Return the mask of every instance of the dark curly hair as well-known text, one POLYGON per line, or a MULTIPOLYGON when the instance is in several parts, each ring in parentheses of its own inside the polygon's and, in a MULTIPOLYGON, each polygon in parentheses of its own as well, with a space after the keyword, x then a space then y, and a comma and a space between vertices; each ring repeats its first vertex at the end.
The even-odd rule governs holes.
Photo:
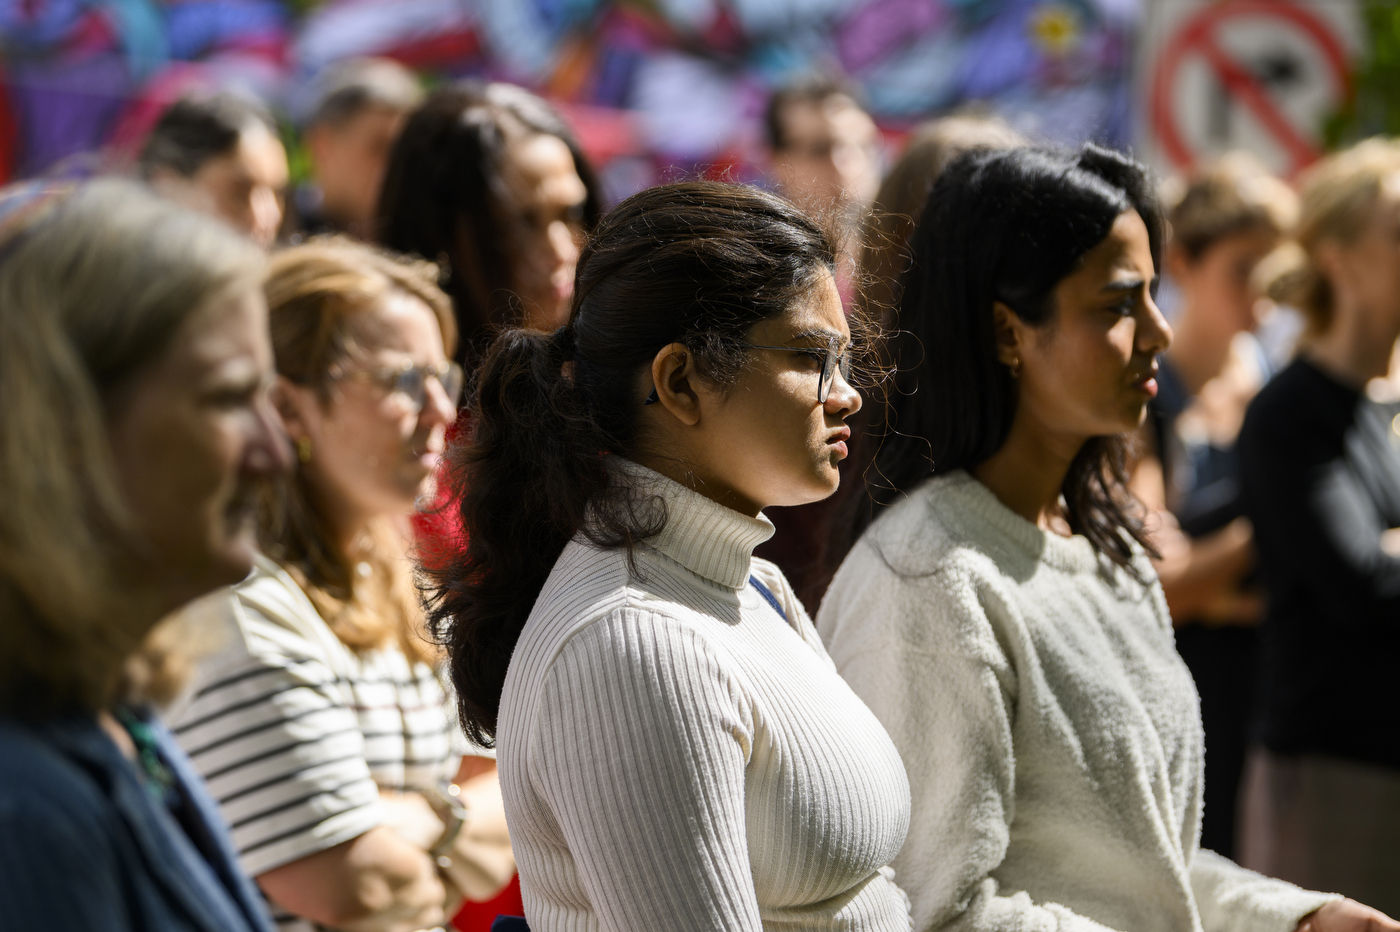
POLYGON ((639 376, 664 346, 681 342, 695 354, 703 376, 721 385, 731 383, 746 365, 748 332, 757 323, 780 315, 819 284, 835 264, 829 237, 789 202, 756 188, 712 182, 687 182, 651 188, 625 200, 606 216, 580 257, 570 322, 553 334, 510 329, 497 338, 483 361, 470 401, 472 433, 450 451, 448 482, 459 501, 466 552, 424 568, 432 632, 447 648, 465 730, 475 741, 492 742, 506 671, 516 642, 551 569, 568 542, 580 532, 597 547, 630 548, 663 529, 667 515, 659 499, 637 497, 610 464, 614 456, 637 457, 646 441, 636 430, 645 392, 638 392, 639 376))

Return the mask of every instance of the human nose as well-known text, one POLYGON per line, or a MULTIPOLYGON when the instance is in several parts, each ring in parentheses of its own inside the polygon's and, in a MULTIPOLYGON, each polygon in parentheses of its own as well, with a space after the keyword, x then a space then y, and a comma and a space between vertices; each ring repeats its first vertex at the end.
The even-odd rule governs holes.
POLYGON ((419 414, 419 423, 431 427, 450 424, 456 419, 457 411, 443 384, 437 377, 430 377, 425 380, 423 406, 419 414))
POLYGON ((833 148, 831 162, 836 172, 845 186, 854 186, 870 168, 870 160, 867 153, 863 147, 853 144, 847 144, 833 148))
POLYGON ((252 238, 263 248, 271 246, 276 237, 282 218, 282 207, 277 194, 270 188, 261 186, 254 188, 251 197, 251 210, 253 218, 252 238))
POLYGON ((555 266, 564 266, 576 263, 580 253, 580 247, 574 231, 565 221, 557 220, 550 223, 547 229, 547 237, 550 245, 555 266))
POLYGON ((254 424, 249 441, 245 464, 246 471, 263 476, 270 476, 289 471, 292 465, 292 451, 285 427, 272 402, 268 393, 264 391, 254 406, 254 424))
POLYGON ((844 418, 853 415, 859 411, 863 403, 862 397, 857 389, 844 377, 838 365, 832 375, 832 384, 824 405, 826 412, 844 418))
POLYGON ((1140 352, 1150 355, 1156 355, 1165 351, 1172 344, 1173 330, 1149 293, 1144 303, 1144 312, 1141 316, 1138 324, 1137 343, 1140 352))

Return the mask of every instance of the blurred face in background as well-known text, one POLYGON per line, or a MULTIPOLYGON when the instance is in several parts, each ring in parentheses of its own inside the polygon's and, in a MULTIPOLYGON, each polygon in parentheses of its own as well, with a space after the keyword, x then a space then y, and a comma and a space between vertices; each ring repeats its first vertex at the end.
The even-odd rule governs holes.
POLYGON ((783 128, 784 148, 772 154, 775 179, 784 195, 809 212, 822 213, 832 209, 849 210, 861 209, 873 202, 881 180, 880 137, 874 122, 851 98, 839 93, 819 102, 795 101, 783 109, 780 119, 783 128))
POLYGON ((319 506, 343 530, 355 530, 370 519, 409 513, 445 447, 446 428, 456 416, 456 405, 437 378, 428 375, 423 381, 422 401, 403 389, 398 377, 407 367, 426 366, 445 373, 448 365, 437 318, 420 299, 393 290, 356 317, 351 334, 354 351, 333 370, 329 401, 316 388, 279 380, 279 405, 292 438, 302 447, 303 467, 319 506))
POLYGON ((190 176, 184 177, 168 169, 159 170, 150 177, 152 187, 164 196, 191 208, 220 218, 264 248, 270 247, 276 238, 283 216, 289 173, 285 149, 278 138, 261 125, 252 125, 242 133, 236 146, 228 152, 208 159, 190 176))
POLYGON ((566 324, 573 292, 575 271, 584 238, 583 221, 588 192, 578 173, 570 149, 560 138, 546 134, 529 134, 513 141, 506 147, 502 178, 513 197, 519 234, 511 260, 514 289, 522 304, 524 326, 550 331, 566 324))
POLYGON ((363 236, 370 232, 391 149, 407 117, 406 111, 382 104, 371 103, 338 124, 318 123, 307 130, 305 141, 312 162, 316 182, 320 189, 326 214, 363 236))
POLYGON ((1225 342, 1241 331, 1253 331, 1258 323, 1256 308, 1260 295, 1252 283, 1252 274, 1259 264, 1280 242, 1278 234, 1268 227, 1258 227, 1225 236, 1210 245, 1198 256, 1192 257, 1178 248, 1169 248, 1168 265, 1172 279, 1182 294, 1184 312, 1199 317, 1199 323, 1225 342))
POLYGON ((274 378, 266 305, 260 288, 253 285, 215 301, 189 317, 157 360, 116 391, 109 401, 107 427, 120 487, 141 537, 150 548, 147 560, 165 582, 171 608, 214 588, 239 582, 250 571, 255 550, 254 509, 259 482, 290 466, 290 452, 268 395, 274 378))
POLYGON ((1400 172, 1389 178, 1381 188, 1381 195, 1358 234, 1349 242, 1325 241, 1319 245, 1317 259, 1319 266, 1331 285, 1339 318, 1344 314, 1358 314, 1371 323, 1385 327, 1400 326, 1400 172))

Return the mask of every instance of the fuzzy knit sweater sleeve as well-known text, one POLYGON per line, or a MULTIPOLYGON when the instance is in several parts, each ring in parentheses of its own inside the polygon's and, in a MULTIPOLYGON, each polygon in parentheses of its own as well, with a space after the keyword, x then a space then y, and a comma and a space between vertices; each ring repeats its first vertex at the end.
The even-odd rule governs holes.
MULTIPOLYGON (((903 756, 911 788, 911 822, 907 842, 892 865, 910 899, 914 929, 956 932, 1101 932, 1292 932, 1300 918, 1334 898, 1249 872, 1198 846, 1203 746, 1195 688, 1175 649, 1160 587, 1105 564, 1083 538, 1056 538, 1011 513, 965 473, 936 478, 884 515, 859 542, 836 575, 818 614, 818 628, 840 672, 880 719, 903 756)), ((1150 577, 1150 566, 1139 553, 1134 565, 1150 577)))
POLYGON ((995 873, 1008 851, 1016 794, 1012 725, 1018 684, 1016 672, 989 624, 968 579, 957 572, 942 572, 914 581, 885 580, 866 589, 866 610, 871 618, 919 611, 928 621, 917 640, 883 634, 838 657, 842 674, 853 683, 901 749, 914 793, 909 836, 898 860, 897 877, 912 899, 913 929, 955 932, 1104 932, 1106 927, 1053 902, 1034 902, 1026 893, 1002 890, 995 873))
POLYGON ((544 685, 530 751, 536 791, 550 805, 601 928, 609 930, 684 929, 759 932, 762 927, 748 860, 745 826, 745 769, 751 744, 749 712, 731 673, 700 634, 663 613, 621 607, 572 638, 555 661, 544 685))

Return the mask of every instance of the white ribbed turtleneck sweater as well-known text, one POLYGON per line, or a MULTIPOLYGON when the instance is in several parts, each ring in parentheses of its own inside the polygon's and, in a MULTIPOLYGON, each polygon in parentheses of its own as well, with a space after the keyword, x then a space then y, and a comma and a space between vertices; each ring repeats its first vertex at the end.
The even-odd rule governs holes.
POLYGON ((623 463, 629 477, 665 499, 668 521, 664 531, 637 550, 634 575, 622 550, 599 550, 578 537, 564 549, 533 609, 513 655, 502 696, 497 735, 501 780, 529 923, 534 932, 803 929, 908 930, 908 904, 887 866, 904 841, 909 815, 909 786, 897 751, 875 717, 837 674, 805 612, 776 566, 752 557, 752 549, 773 534, 771 522, 737 513, 640 466, 623 463), (751 574, 768 587, 787 613, 786 622, 750 581, 751 574))

